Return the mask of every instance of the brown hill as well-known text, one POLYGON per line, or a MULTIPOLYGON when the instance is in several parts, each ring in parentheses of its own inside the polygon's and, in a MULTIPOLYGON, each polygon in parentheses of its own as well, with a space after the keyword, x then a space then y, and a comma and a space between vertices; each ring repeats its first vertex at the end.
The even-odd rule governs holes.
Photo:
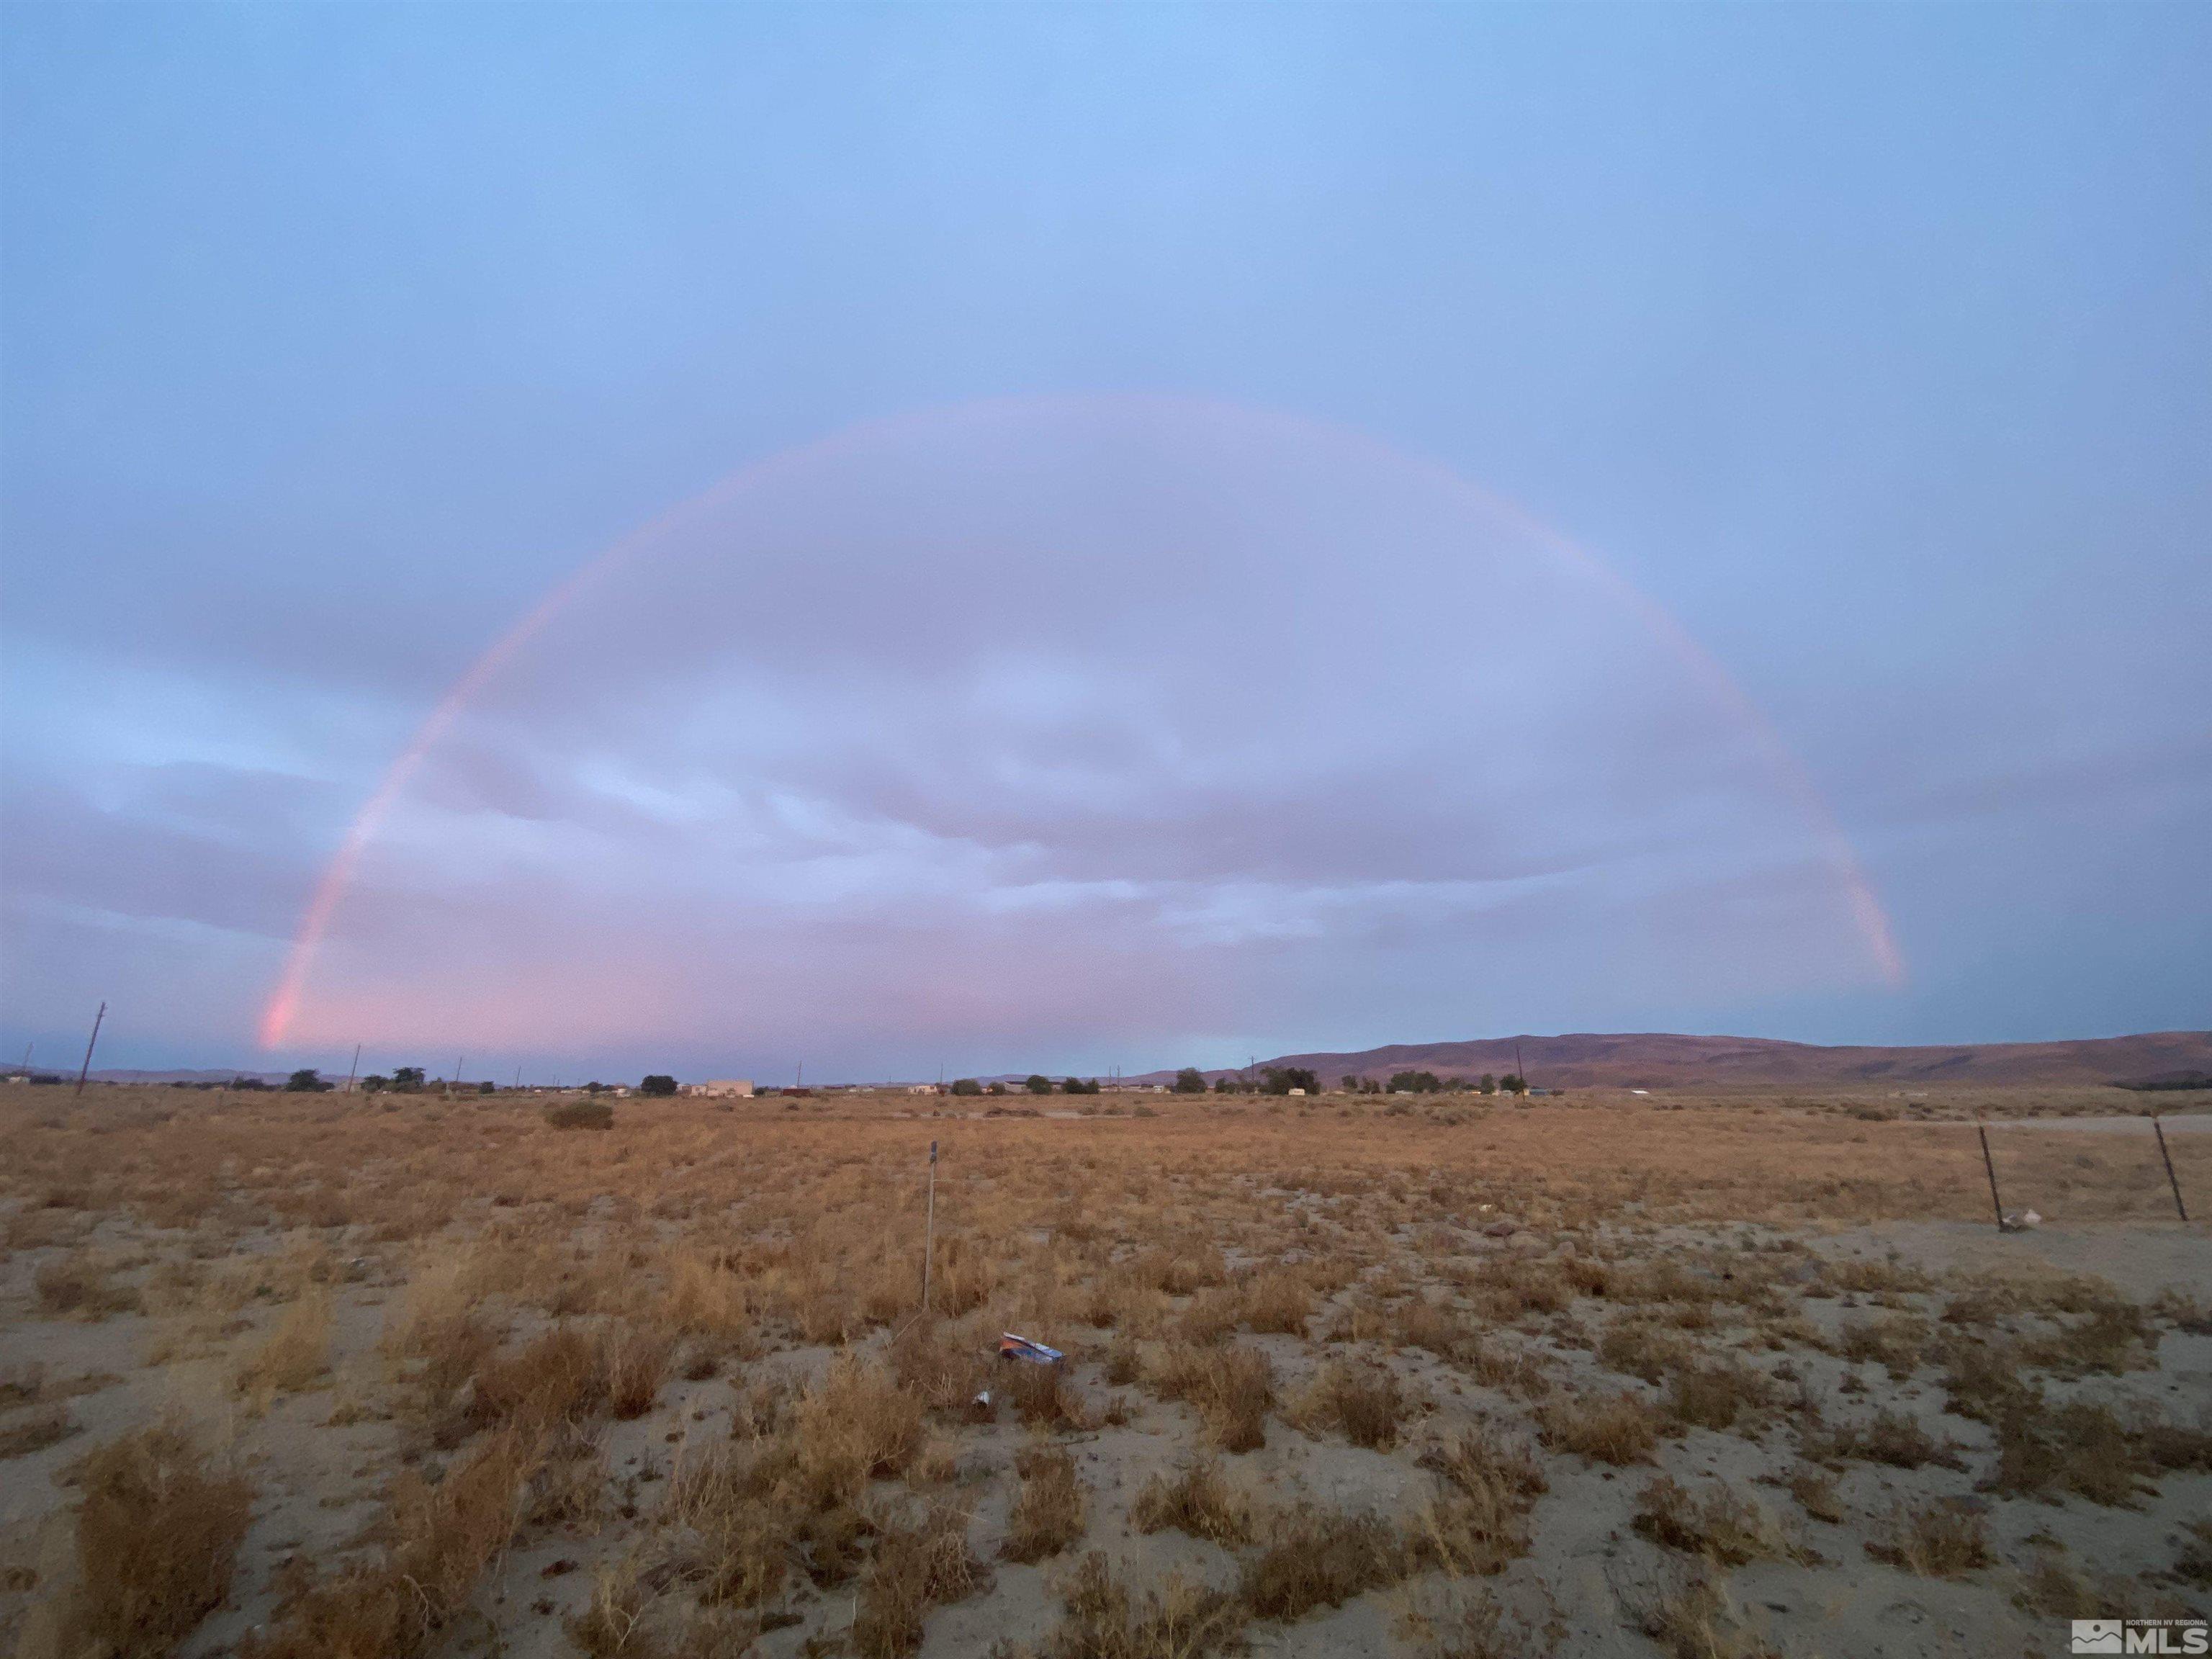
POLYGON ((1826 1047, 1768 1039, 1664 1034, 1580 1034, 1396 1045, 1354 1053, 1312 1053, 1281 1056, 1264 1065, 1311 1067, 1332 1088, 1347 1073, 1382 1079, 1400 1070, 1428 1070, 1441 1076, 1504 1075, 1516 1070, 1516 1044, 1534 1087, 1803 1087, 1886 1084, 2089 1085, 2124 1082, 2176 1071, 2212 1071, 2212 1031, 2182 1031, 2049 1042, 1919 1047, 1826 1047))

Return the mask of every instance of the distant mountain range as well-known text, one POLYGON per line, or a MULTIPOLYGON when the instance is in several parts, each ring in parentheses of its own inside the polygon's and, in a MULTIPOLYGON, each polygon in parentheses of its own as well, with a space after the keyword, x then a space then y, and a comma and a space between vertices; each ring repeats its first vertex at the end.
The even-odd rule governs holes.
MULTIPOLYGON (((2094 1085, 2130 1082, 2166 1074, 2212 1072, 2212 1031, 2179 1031, 2051 1042, 1916 1047, 1826 1047, 1768 1039, 1664 1034, 1572 1034, 1395 1045, 1360 1051, 1292 1054, 1261 1062, 1261 1066, 1310 1067, 1331 1088, 1347 1073, 1382 1080, 1399 1070, 1425 1070, 1445 1078, 1509 1074, 1522 1065, 1532 1086, 1542 1087, 1796 1087, 1891 1085, 2094 1085)), ((1175 1074, 1164 1071, 1129 1081, 1165 1081, 1175 1074)))

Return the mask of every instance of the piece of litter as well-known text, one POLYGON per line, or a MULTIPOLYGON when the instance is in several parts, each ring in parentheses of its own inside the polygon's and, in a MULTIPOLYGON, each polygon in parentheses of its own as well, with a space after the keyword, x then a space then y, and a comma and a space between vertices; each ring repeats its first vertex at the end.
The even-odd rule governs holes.
POLYGON ((2031 1209, 2023 1212, 2008 1212, 2001 1218, 2001 1231, 2024 1231, 2039 1226, 2042 1218, 2039 1213, 2031 1209))
POLYGON ((989 1390, 986 1389, 977 1393, 971 1403, 976 1407, 988 1409, 992 1403, 992 1397, 989 1390))
POLYGON ((1057 1364, 1066 1357, 1060 1351, 1010 1333, 1003 1333, 1000 1341, 1000 1357, 1003 1359, 1018 1359, 1042 1365, 1057 1364))

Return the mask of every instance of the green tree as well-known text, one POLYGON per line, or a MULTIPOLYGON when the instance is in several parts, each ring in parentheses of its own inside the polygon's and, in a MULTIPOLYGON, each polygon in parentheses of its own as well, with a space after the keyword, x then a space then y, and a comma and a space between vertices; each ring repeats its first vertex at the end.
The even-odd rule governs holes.
POLYGON ((1386 1085, 1386 1092, 1432 1093, 1440 1091, 1443 1086, 1441 1081, 1434 1073, 1423 1070, 1407 1070, 1393 1073, 1386 1085))
POLYGON ((654 1074, 643 1077, 638 1091, 642 1095, 651 1097, 672 1097, 678 1093, 678 1081, 672 1076, 664 1074, 654 1074))
POLYGON ((1480 1093, 1486 1096, 1493 1095, 1497 1092, 1497 1085, 1493 1075, 1486 1073, 1480 1077, 1479 1087, 1480 1093))
POLYGON ((403 1066, 395 1068, 392 1077, 392 1086, 394 1091, 404 1093, 420 1092, 425 1085, 425 1070, 420 1066, 403 1066))
POLYGON ((392 1079, 381 1074, 371 1074, 362 1079, 360 1085, 365 1093, 377 1093, 386 1091, 392 1087, 392 1079))
POLYGON ((477 1086, 477 1091, 480 1095, 489 1096, 496 1093, 496 1086, 494 1081, 486 1079, 480 1082, 477 1086))
POLYGON ((1062 1092, 1071 1095, 1093 1095, 1100 1092, 1100 1085, 1095 1079, 1088 1081, 1071 1076, 1063 1080, 1062 1092))
POLYGON ((1207 1091, 1207 1084, 1202 1073, 1195 1067, 1184 1067, 1178 1072, 1173 1087, 1175 1092, 1181 1094, 1202 1094, 1207 1091))
POLYGON ((980 1096, 983 1091, 982 1086, 977 1079, 963 1078, 954 1080, 950 1091, 956 1096, 980 1096))
POLYGON ((1310 1067, 1263 1067, 1261 1092, 1285 1097, 1294 1090, 1299 1090, 1309 1095, 1319 1094, 1321 1087, 1317 1076, 1310 1067))
POLYGON ((1054 1085, 1048 1078, 1042 1074, 1031 1074, 1026 1079, 1024 1087, 1031 1095, 1048 1095, 1053 1092, 1054 1085))
POLYGON ((1499 1086, 1506 1092, 1517 1095, 1525 1093, 1528 1085, 1522 1076, 1516 1073, 1505 1075, 1500 1081, 1499 1086))
POLYGON ((302 1068, 291 1073, 285 1086, 288 1091, 299 1092, 321 1092, 331 1087, 320 1079, 318 1070, 314 1068, 302 1068))

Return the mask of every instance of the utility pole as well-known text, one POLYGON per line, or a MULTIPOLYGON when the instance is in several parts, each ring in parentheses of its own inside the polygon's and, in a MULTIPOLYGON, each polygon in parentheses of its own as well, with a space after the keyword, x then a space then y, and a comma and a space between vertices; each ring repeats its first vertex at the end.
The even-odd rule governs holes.
POLYGON ((2155 1135, 2179 1219, 2185 1224, 2188 1218, 2159 1115, 2154 1112, 2152 1118, 2155 1135))
POLYGON ((447 1097, 451 1097, 454 1090, 458 1087, 459 1073, 465 1061, 465 1055, 457 1055, 456 1063, 445 1091, 447 1097))
POLYGON ((358 1071, 358 1062, 362 1050, 362 1045, 357 1042, 344 1091, 349 1094, 353 1091, 358 1071))
POLYGON ((81 1097, 85 1085, 90 1062, 105 1012, 104 1000, 99 1006, 75 1091, 75 1097, 81 1097))
POLYGON ((1978 1119, 1976 1125, 1991 1197, 1995 1219, 1999 1231, 2004 1231, 2004 1217, 1985 1126, 1978 1119))
POLYGON ((922 1291, 922 1311, 927 1314, 930 1306, 932 1276, 933 1260, 933 1224, 934 1191, 939 1152, 937 1141, 933 1139, 929 1145, 928 1163, 928 1184, 926 1218, 925 1267, 922 1291))

